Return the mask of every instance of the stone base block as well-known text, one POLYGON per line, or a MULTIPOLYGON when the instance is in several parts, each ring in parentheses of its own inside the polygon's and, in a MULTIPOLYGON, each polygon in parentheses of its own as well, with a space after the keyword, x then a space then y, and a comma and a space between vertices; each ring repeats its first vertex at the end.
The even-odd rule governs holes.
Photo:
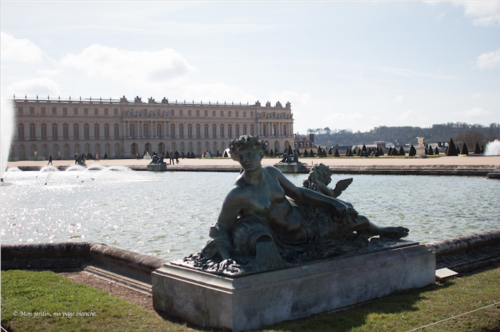
POLYGON ((422 245, 406 247, 383 251, 291 268, 233 278, 221 276, 177 266, 168 263, 152 273, 153 293, 153 304, 155 309, 181 318, 198 326, 227 329, 238 331, 258 328, 283 321, 297 319, 360 303, 398 291, 426 286, 435 282, 436 259, 435 254, 422 245))
POLYGON ((279 169, 283 173, 308 173, 308 171, 305 163, 299 163, 280 163, 274 164, 275 167, 279 169))
POLYGON ((150 171, 167 171, 167 165, 165 164, 148 164, 147 166, 147 170, 150 171))

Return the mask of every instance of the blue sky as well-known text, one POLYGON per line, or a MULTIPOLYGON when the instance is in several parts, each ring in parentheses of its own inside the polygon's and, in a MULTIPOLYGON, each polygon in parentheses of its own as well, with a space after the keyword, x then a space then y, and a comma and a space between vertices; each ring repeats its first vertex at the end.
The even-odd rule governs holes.
POLYGON ((500 1, 478 2, 130 2, 15 2, 1 1, 1 88, 3 97, 28 96, 116 98, 125 95, 130 99, 137 95, 146 98, 214 102, 291 102, 296 132, 305 133, 308 128, 348 129, 365 131, 377 126, 429 126, 436 123, 457 122, 488 124, 500 121, 500 1))

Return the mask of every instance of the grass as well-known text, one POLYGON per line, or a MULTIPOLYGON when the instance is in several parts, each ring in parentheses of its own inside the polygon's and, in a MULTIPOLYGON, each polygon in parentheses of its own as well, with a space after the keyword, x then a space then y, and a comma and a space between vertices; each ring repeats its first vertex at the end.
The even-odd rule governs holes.
MULTIPOLYGON (((342 312, 320 315, 311 318, 281 323, 261 331, 407 331, 498 302, 500 302, 500 268, 461 278, 456 278, 445 281, 440 285, 434 285, 402 294, 392 295, 364 305, 352 308, 342 312)), ((500 331, 500 303, 495 305, 457 318, 422 329, 422 331, 485 331, 500 331)))
MULTIPOLYGON (((52 272, 2 271, 2 325, 9 331, 111 331, 186 331, 188 327, 161 318, 154 313, 143 308, 84 285, 76 284, 52 272), (37 313, 75 313, 74 317, 32 317, 37 313), (86 317, 76 317, 77 311, 86 312, 94 312, 96 316, 86 317), (21 312, 31 313, 31 316, 21 316, 21 312)), ((500 301, 500 268, 469 276, 451 279, 439 284, 416 290, 387 297, 340 312, 319 315, 304 319, 286 322, 261 329, 263 331, 406 331, 490 305, 500 301)), ((500 331, 500 302, 490 307, 424 328, 422 331, 469 331, 496 332, 500 331)))
POLYGON ((1 323, 9 332, 16 331, 146 331, 186 330, 184 326, 164 320, 153 312, 94 288, 85 285, 77 284, 54 273, 46 271, 40 272, 13 270, 11 271, 2 271, 1 312, 1 323))

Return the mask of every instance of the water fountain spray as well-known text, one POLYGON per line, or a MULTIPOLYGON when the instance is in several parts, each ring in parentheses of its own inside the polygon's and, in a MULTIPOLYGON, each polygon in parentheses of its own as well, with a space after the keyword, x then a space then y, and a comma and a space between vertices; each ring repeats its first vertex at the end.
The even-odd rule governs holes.
POLYGON ((500 141, 497 139, 493 141, 488 143, 485 148, 484 155, 495 156, 500 156, 500 141))
POLYGON ((2 96, 0 112, 0 123, 1 127, 0 138, 0 178, 3 179, 4 177, 4 173, 7 167, 8 158, 10 150, 11 142, 13 137, 14 129, 14 110, 12 101, 7 99, 2 96))

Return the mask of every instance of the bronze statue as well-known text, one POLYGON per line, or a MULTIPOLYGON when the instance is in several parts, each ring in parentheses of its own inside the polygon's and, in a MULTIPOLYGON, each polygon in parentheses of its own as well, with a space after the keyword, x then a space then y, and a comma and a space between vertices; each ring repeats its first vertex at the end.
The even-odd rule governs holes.
POLYGON ((243 169, 234 186, 226 196, 217 222, 210 228, 210 240, 200 254, 190 256, 184 259, 184 264, 211 272, 232 275, 238 275, 289 266, 331 257, 345 252, 346 244, 356 247, 368 246, 368 237, 379 235, 394 240, 408 235, 409 230, 402 227, 379 227, 370 222, 365 216, 359 215, 352 205, 336 198, 336 191, 325 187, 330 182, 323 167, 314 168, 308 180, 307 187, 297 187, 286 178, 280 170, 272 166, 261 166, 261 160, 265 152, 265 143, 252 136, 246 135, 232 141, 230 145, 232 159, 239 162, 243 169))

